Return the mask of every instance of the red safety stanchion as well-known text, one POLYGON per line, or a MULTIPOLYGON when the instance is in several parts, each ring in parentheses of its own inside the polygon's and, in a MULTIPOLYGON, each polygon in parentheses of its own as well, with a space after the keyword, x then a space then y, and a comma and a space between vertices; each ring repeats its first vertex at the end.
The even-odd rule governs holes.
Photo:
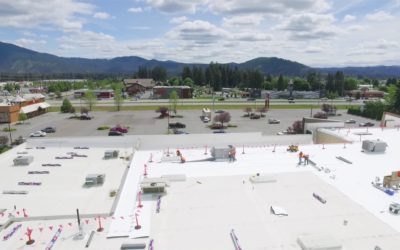
POLYGON ((138 206, 136 207, 141 208, 143 207, 141 200, 141 197, 142 193, 140 190, 138 193, 138 197, 137 195, 138 199, 138 206))
POLYGON ((105 229, 102 227, 101 221, 101 218, 99 215, 98 220, 98 227, 97 232, 101 232, 105 229))
POLYGON ((135 214, 135 219, 136 225, 135 226, 135 230, 137 230, 141 229, 141 225, 139 223, 138 218, 138 214, 135 214))
POLYGON ((27 228, 27 232, 24 234, 28 236, 28 242, 27 240, 26 245, 30 245, 34 243, 36 241, 32 239, 31 236, 33 229, 27 228))

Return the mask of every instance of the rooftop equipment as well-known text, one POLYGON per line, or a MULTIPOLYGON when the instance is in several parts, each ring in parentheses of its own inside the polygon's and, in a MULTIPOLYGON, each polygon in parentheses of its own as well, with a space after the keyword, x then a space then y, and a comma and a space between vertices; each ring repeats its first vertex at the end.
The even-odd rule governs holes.
POLYGON ((384 177, 383 182, 383 186, 386 188, 400 188, 400 171, 393 171, 391 175, 385 176, 384 177))
POLYGON ((106 150, 104 154, 104 159, 108 159, 117 158, 119 155, 119 151, 117 150, 106 150))
POLYGON ((26 166, 33 162, 33 156, 18 156, 12 161, 14 162, 14 166, 26 166))
POLYGON ((211 150, 211 155, 213 158, 213 160, 220 161, 229 160, 230 155, 230 151, 231 153, 233 149, 234 151, 235 149, 236 148, 231 145, 226 146, 228 147, 212 147, 211 150))
POLYGON ((145 178, 141 183, 141 188, 144 194, 165 193, 166 193, 166 188, 168 185, 169 184, 167 180, 163 178, 145 178))
POLYGON ((85 185, 87 186, 102 185, 104 183, 105 179, 105 174, 88 174, 85 179, 85 185))
POLYGON ((386 147, 388 146, 386 142, 378 140, 364 140, 362 144, 362 149, 367 152, 384 152, 386 151, 386 147))

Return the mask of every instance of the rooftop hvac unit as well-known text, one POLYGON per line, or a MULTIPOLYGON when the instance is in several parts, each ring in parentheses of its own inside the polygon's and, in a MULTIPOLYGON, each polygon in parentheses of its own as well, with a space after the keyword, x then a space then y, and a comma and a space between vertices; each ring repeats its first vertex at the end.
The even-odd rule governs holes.
POLYGON ((13 161, 15 166, 26 166, 33 162, 33 156, 17 156, 13 161))
POLYGON ((106 159, 117 158, 119 154, 119 151, 117 150, 108 150, 106 151, 105 151, 104 155, 104 159, 106 159))
POLYGON ((88 174, 85 179, 85 185, 87 186, 102 185, 104 183, 105 179, 105 174, 88 174))
POLYGON ((214 160, 228 160, 229 158, 230 152, 236 149, 231 145, 230 145, 226 147, 215 147, 211 148, 211 156, 212 156, 214 160))
POLYGON ((386 151, 386 147, 388 146, 386 142, 378 140, 364 140, 362 144, 362 148, 364 151, 371 152, 384 152, 386 151))
POLYGON ((166 188, 168 185, 168 181, 162 178, 147 178, 143 180, 141 184, 141 188, 144 194, 149 194, 166 193, 166 188))

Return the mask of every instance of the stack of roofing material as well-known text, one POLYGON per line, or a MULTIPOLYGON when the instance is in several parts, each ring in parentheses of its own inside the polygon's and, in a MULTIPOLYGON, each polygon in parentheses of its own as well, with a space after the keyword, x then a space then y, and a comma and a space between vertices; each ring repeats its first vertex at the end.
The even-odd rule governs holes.
POLYGON ((343 249, 342 244, 335 239, 330 236, 321 234, 317 234, 319 235, 302 235, 298 237, 297 241, 300 246, 302 250, 339 250, 343 249))

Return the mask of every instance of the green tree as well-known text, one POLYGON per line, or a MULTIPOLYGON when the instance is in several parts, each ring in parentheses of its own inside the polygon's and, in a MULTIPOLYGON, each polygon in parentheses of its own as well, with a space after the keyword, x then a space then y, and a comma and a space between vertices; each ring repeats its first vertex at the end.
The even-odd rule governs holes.
POLYGON ((21 111, 19 114, 18 120, 22 122, 22 123, 26 123, 25 122, 27 119, 27 115, 23 112, 21 111))
POLYGON ((285 90, 285 82, 282 75, 280 75, 277 82, 277 89, 278 91, 282 91, 285 90))
POLYGON ((167 78, 167 72, 165 68, 160 66, 157 66, 152 69, 151 73, 153 80, 158 81, 165 82, 167 78))
POLYGON ((118 85, 117 87, 114 91, 114 102, 118 112, 119 111, 120 111, 122 104, 124 100, 122 95, 122 91, 120 87, 118 85))
POLYGON ((66 98, 64 98, 63 102, 60 108, 60 111, 63 113, 69 113, 71 111, 72 107, 72 105, 70 101, 66 98))
POLYGON ((92 111, 92 108, 96 105, 97 99, 97 98, 93 90, 87 90, 85 94, 83 100, 84 98, 84 100, 86 104, 89 108, 89 111, 92 111))
POLYGON ((354 78, 349 77, 345 78, 344 85, 344 89, 347 90, 353 90, 357 89, 358 85, 358 81, 354 78))
POLYGON ((385 100, 387 104, 389 110, 391 111, 395 111, 396 95, 398 87, 395 85, 389 85, 388 88, 388 95, 386 95, 385 100))
POLYGON ((178 94, 177 94, 176 90, 173 90, 170 94, 169 98, 170 98, 169 100, 170 104, 172 107, 174 113, 176 114, 177 112, 177 105, 179 98, 178 94))
POLYGON ((399 84, 397 84, 395 93, 394 97, 395 95, 393 106, 394 111, 399 112, 400 112, 400 88, 399 84))
POLYGON ((192 79, 188 77, 184 79, 183 84, 183 85, 191 87, 195 86, 194 85, 194 83, 192 79))

